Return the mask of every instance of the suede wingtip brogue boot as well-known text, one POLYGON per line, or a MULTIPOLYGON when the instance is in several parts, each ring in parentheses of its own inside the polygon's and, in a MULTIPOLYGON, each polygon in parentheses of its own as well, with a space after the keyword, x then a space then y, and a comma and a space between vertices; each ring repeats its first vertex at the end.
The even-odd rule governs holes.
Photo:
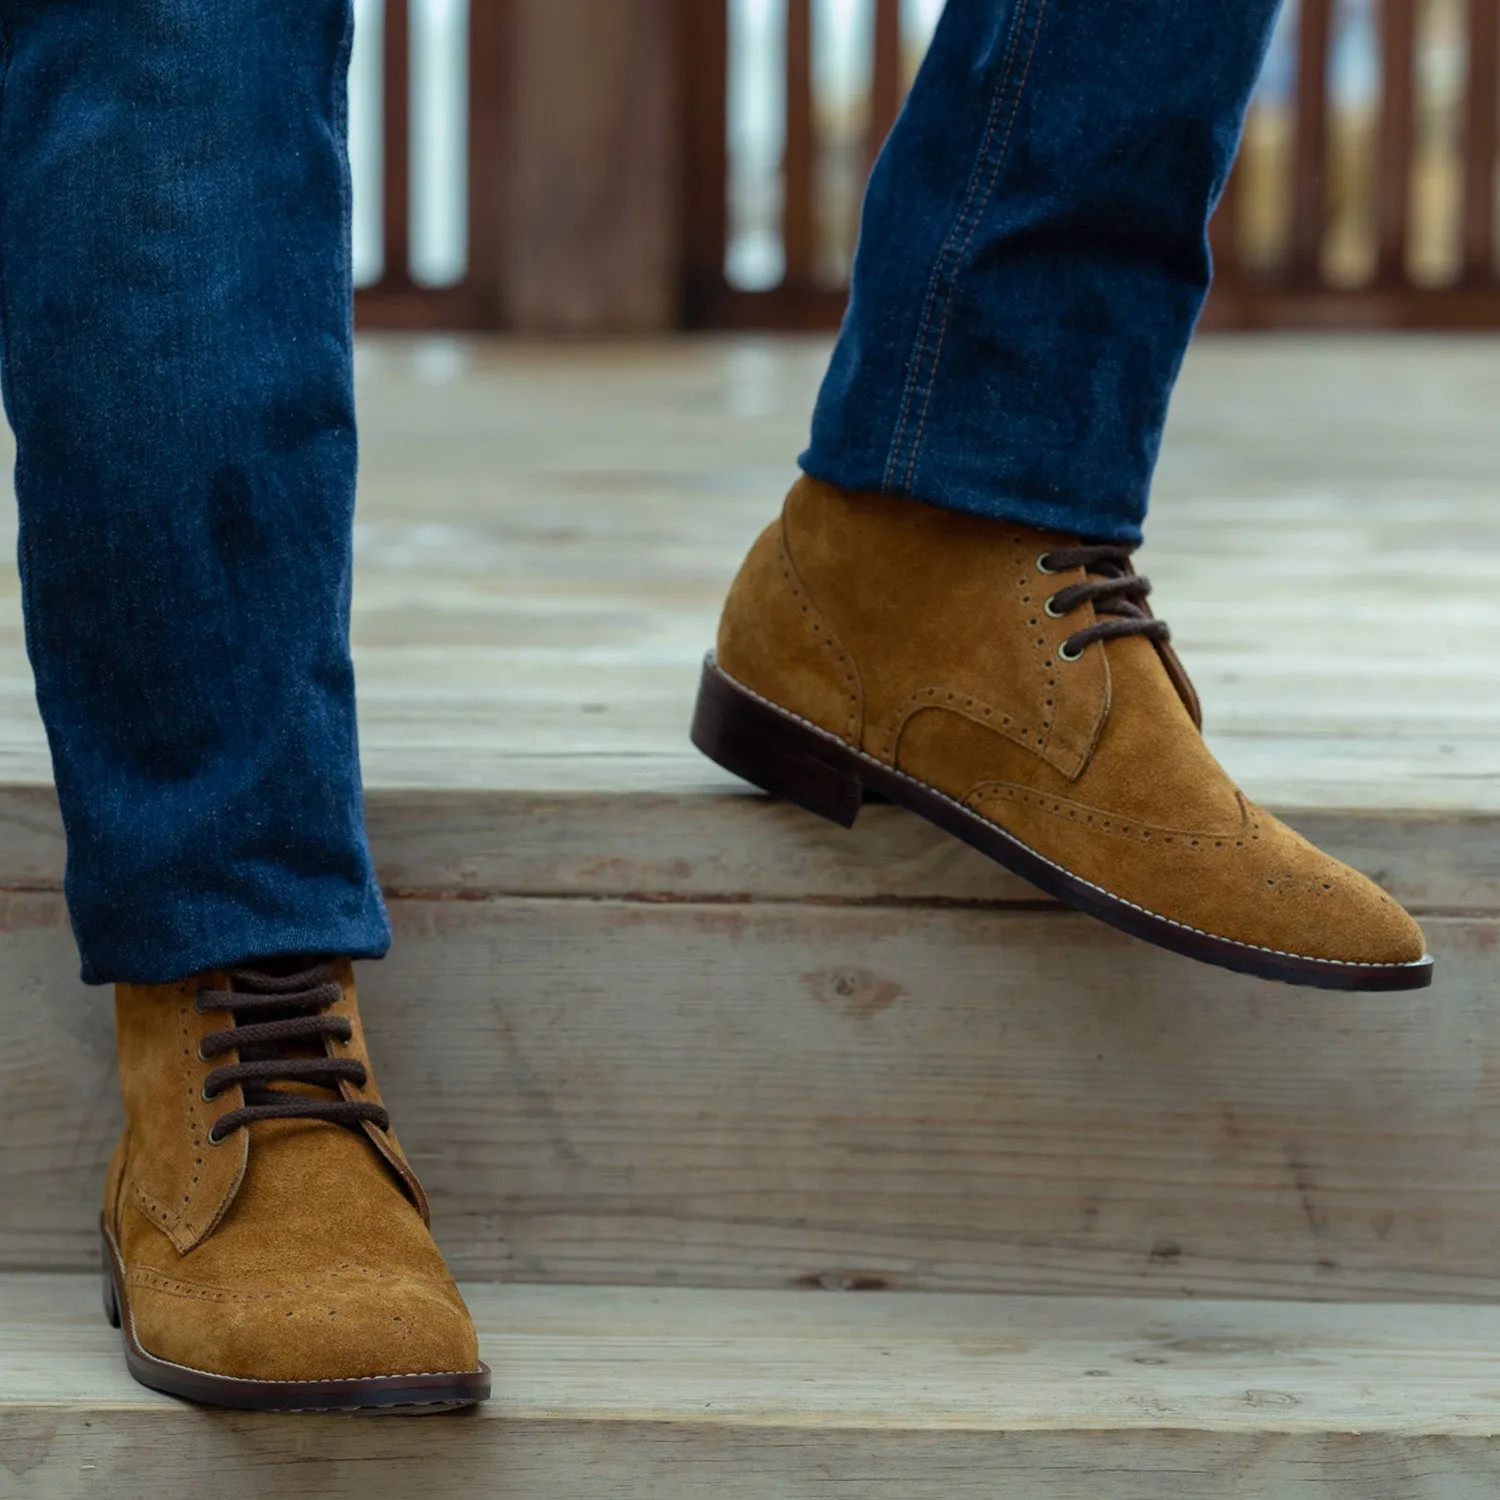
POLYGON ((1131 550, 884 496, 849 494, 804 476, 792 489, 781 516, 758 538, 730 590, 715 650, 706 663, 692 734, 698 747, 727 769, 776 795, 849 827, 869 793, 907 807, 1068 904, 1168 950, 1260 977, 1339 990, 1396 990, 1429 985, 1433 969, 1419 925, 1374 882, 1319 850, 1243 796, 1202 740, 1197 695, 1146 600, 1150 585, 1132 570, 1131 550))
POLYGON ((204 975, 176 985, 117 986, 117 1025, 126 1125, 107 1178, 103 1220, 106 1312, 123 1333, 128 1368, 144 1385, 203 1403, 264 1410, 441 1409, 483 1401, 491 1388, 469 1312, 428 1230, 426 1199, 396 1139, 370 1072, 350 965, 341 961, 204 975))

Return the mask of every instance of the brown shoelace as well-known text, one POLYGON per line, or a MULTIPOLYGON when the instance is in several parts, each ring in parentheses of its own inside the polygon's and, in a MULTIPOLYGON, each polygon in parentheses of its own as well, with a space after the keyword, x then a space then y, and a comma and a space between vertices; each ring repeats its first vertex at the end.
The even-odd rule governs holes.
POLYGON ((1096 616, 1104 617, 1069 636, 1058 650, 1063 661, 1076 661, 1091 643, 1140 635, 1163 643, 1171 638, 1167 623, 1152 616, 1144 603, 1151 590, 1149 580, 1132 572, 1132 547, 1112 544, 1088 544, 1046 552, 1037 561, 1043 572, 1057 573, 1081 567, 1090 576, 1084 582, 1064 587, 1045 601, 1046 613, 1057 619, 1086 603, 1092 603, 1096 616))
POLYGON ((245 1105, 221 1116, 210 1130, 209 1141, 218 1145, 236 1128, 260 1121, 295 1118, 321 1120, 356 1129, 368 1120, 383 1130, 389 1128, 389 1113, 378 1104, 325 1098, 271 1088, 272 1082, 301 1082, 336 1091, 344 1078, 363 1088, 368 1072, 358 1059, 329 1057, 326 1052, 327 1040, 349 1041, 353 1032, 349 1019, 327 1013, 343 996, 332 966, 323 962, 284 976, 250 968, 229 972, 230 990, 200 990, 194 1005, 199 1013, 232 1012, 234 1025, 204 1036, 199 1051, 205 1062, 232 1051, 240 1060, 212 1070, 204 1081, 204 1097, 210 1100, 237 1084, 243 1088, 245 1105))

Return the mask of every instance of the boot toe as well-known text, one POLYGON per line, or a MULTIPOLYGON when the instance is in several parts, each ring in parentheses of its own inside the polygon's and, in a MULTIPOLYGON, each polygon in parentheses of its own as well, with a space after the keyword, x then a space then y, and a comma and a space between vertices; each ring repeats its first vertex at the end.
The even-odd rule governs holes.
POLYGON ((1252 869, 1242 882, 1221 882, 1224 935, 1289 954, 1357 966, 1385 967, 1422 963, 1427 953, 1422 929, 1403 907, 1369 878, 1317 848, 1259 808, 1253 810, 1259 845, 1252 869))
POLYGON ((469 1373, 479 1369, 478 1336, 457 1286, 408 1275, 374 1272, 359 1268, 312 1277, 280 1288, 252 1291, 215 1287, 168 1286, 157 1276, 131 1286, 129 1298, 136 1337, 146 1353, 178 1365, 240 1380, 283 1383, 345 1381, 416 1375, 469 1373))
MULTIPOLYGON (((1215 834, 1163 827, 1142 827, 1133 811, 1093 808, 1012 785, 992 785, 968 800, 1063 874, 1083 882, 1093 894, 1125 903, 1142 921, 1166 924, 1167 932, 1147 934, 1171 948, 1170 930, 1181 930, 1187 952, 1200 937, 1239 950, 1246 960, 1263 953, 1271 978, 1283 960, 1311 964, 1308 980, 1339 965, 1352 982, 1363 968, 1389 970, 1425 964, 1426 944, 1420 927, 1394 899, 1364 875, 1318 849, 1262 809, 1244 803, 1241 825, 1215 834)), ((1254 964, 1239 965, 1225 952, 1223 961, 1261 973, 1254 964)))
POLYGON ((1280 957, 1355 968, 1388 968, 1422 963, 1426 955, 1425 937, 1417 923, 1394 899, 1364 875, 1319 850, 1263 812, 1256 811, 1253 839, 1237 850, 1200 859, 1158 851, 1141 868, 1156 873, 1132 893, 1140 904, 1205 935, 1280 957))
POLYGON ((1290 892, 1285 902, 1272 900, 1263 912, 1246 911, 1224 924, 1228 938, 1290 955, 1348 965, 1380 968, 1418 964, 1426 958, 1425 937, 1415 920, 1371 882, 1342 866, 1326 872, 1344 879, 1318 883, 1316 889, 1323 899, 1311 899, 1312 891, 1303 888, 1304 905, 1299 909, 1292 906, 1298 895, 1290 892))

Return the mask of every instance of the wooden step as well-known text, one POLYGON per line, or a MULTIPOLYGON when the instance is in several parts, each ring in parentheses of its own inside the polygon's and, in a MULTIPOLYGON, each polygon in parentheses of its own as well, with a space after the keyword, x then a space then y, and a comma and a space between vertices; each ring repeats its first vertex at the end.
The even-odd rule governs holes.
MULTIPOLYGON (((687 790, 712 783, 685 745, 686 704, 728 582, 754 535, 775 516, 828 353, 825 340, 701 340, 599 349, 385 338, 361 345, 362 466, 353 615, 367 781, 373 789, 687 790)), ((1206 702, 1209 736, 1259 800, 1284 807, 1500 813, 1500 631, 1488 564, 1500 553, 1500 510, 1492 502, 1500 458, 1500 339, 1202 340, 1187 360, 1160 462, 1142 565, 1206 702)), ((0 568, 0 786, 43 785, 50 779, 45 744, 32 703, 14 570, 0 568)), ((10 545, 9 510, 0 510, 0 552, 10 545)), ((0 470, 11 456, 0 432, 0 470)))
MULTIPOLYGON (((470 901, 417 897, 393 903, 399 941, 389 962, 362 970, 373 1049, 406 1142, 432 1193, 442 1242, 466 1276, 770 1286, 845 1282, 934 1289, 1190 1291, 1199 1295, 1492 1296, 1497 1290, 1500 1014, 1493 1003, 1498 918, 1479 914, 1428 919, 1441 977, 1431 990, 1401 997, 1314 994, 1231 976, 1149 949, 1072 913, 1024 903, 960 906, 499 896, 470 901)), ((8 991, 0 1095, 9 1148, 0 1159, 0 1248, 9 1267, 79 1267, 92 1262, 99 1186, 117 1120, 110 1029, 101 997, 69 994, 56 981, 73 960, 60 896, 44 893, 0 898, 8 991)))
MULTIPOLYGON (((748 539, 773 512, 824 346, 709 343, 648 350, 532 351, 386 342, 362 350, 366 438, 356 622, 373 841, 399 935, 393 958, 363 973, 372 1044, 404 1137, 433 1191, 440 1237, 464 1275, 562 1281, 1372 1298, 1492 1297, 1499 1294, 1500 1017, 1493 1003, 1500 918, 1500 633, 1486 558, 1500 552, 1494 346, 1414 343, 1206 345, 1189 365, 1163 464, 1146 563, 1207 701, 1211 739, 1246 788, 1419 911, 1440 961, 1434 989, 1406 997, 1327 996, 1268 986, 1166 956, 1070 914, 894 808, 869 808, 850 835, 746 793, 686 748, 693 683, 724 587, 748 539)), ((0 1269, 92 1265, 98 1187, 117 1123, 107 997, 80 991, 61 895, 61 841, 14 610, 0 624, 0 1186, 0 1269)))
POLYGON ((473 1414, 412 1419, 212 1414, 135 1386, 98 1308, 97 1279, 29 1275, 0 1278, 0 1492, 9 1500, 139 1500, 211 1492, 220 1500, 404 1500, 419 1492, 537 1500, 858 1495, 864 1500, 1293 1500, 1492 1500, 1500 1478, 1500 1308, 905 1295, 834 1295, 668 1289, 470 1287, 497 1398, 473 1414))

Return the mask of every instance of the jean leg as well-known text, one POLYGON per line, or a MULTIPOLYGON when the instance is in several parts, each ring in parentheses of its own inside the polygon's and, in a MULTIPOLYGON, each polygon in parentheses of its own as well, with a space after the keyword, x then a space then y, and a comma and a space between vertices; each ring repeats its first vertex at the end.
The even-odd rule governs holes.
POLYGON ((848 313, 817 406, 803 468, 822 480, 1103 539, 1138 542, 1169 397, 1210 280, 1207 221, 1224 185, 1275 18, 1277 0, 1222 6, 1203 0, 949 0, 930 51, 868 187, 848 313))
POLYGON ((23 587, 28 642, 68 836, 68 898, 86 980, 155 983, 250 959, 307 951, 378 957, 390 936, 364 833, 349 630, 355 462, 345 85, 352 26, 350 0, 0 0, 6 47, 0 100, 0 304, 7 411, 16 434, 23 587))

